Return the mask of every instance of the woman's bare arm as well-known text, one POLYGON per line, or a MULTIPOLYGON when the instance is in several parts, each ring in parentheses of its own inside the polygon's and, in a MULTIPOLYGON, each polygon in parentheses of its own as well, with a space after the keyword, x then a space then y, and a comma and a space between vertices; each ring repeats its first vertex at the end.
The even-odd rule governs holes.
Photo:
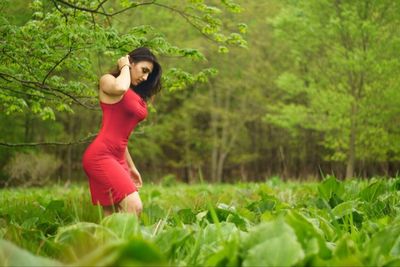
POLYGON ((128 165, 130 169, 136 169, 136 167, 133 161, 129 152, 128 147, 126 147, 125 153, 125 157, 128 165))
POLYGON ((116 78, 110 74, 106 74, 101 77, 100 82, 100 90, 109 95, 116 96, 116 95, 120 95, 127 91, 129 89, 130 83, 130 77, 129 68, 125 67, 121 70, 121 74, 116 78))
POLYGON ((100 80, 100 89, 104 92, 109 95, 120 95, 127 91, 128 90, 131 83, 129 56, 124 56, 126 57, 123 57, 118 60, 118 64, 120 68, 120 74, 118 77, 114 77, 114 76, 110 74, 106 74, 101 77, 100 80))

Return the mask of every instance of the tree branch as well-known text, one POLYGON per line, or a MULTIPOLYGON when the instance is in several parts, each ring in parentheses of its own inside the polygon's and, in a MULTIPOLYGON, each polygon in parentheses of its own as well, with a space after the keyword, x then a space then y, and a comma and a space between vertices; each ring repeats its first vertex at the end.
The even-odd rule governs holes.
POLYGON ((3 54, 12 60, 22 68, 26 70, 36 81, 40 81, 39 80, 34 74, 31 69, 26 66, 28 65, 21 64, 19 60, 16 59, 12 56, 7 53, 3 47, 3 54))
POLYGON ((0 86, 0 89, 6 90, 19 94, 29 96, 35 98, 40 98, 51 101, 52 99, 53 101, 53 99, 43 96, 36 95, 27 93, 28 92, 22 91, 24 92, 20 91, 14 90, 10 88, 2 86, 1 88, 0 86))
POLYGON ((49 76, 60 63, 61 65, 62 61, 63 61, 71 54, 72 50, 72 45, 71 45, 68 52, 66 53, 62 59, 57 62, 47 74, 43 80, 42 83, 42 85, 44 85, 46 80, 49 76))
MULTIPOLYGON (((0 146, 8 147, 15 148, 13 147, 40 146, 50 146, 55 145, 57 146, 66 145, 66 146, 92 142, 92 138, 97 136, 99 134, 97 133, 95 134, 91 134, 86 137, 80 139, 75 141, 63 142, 39 142, 19 143, 15 143, 1 142, 0 140, 0 146)), ((132 133, 135 135, 142 134, 143 134, 143 131, 139 132, 136 131, 132 133)))
POLYGON ((113 13, 109 13, 100 11, 99 10, 107 0, 103 0, 95 9, 91 9, 75 5, 63 0, 53 0, 63 4, 76 10, 79 10, 87 12, 95 13, 107 16, 107 17, 111 17, 124 12, 132 8, 133 8, 144 5, 149 5, 155 3, 155 0, 148 2, 140 3, 138 4, 134 3, 130 6, 121 10, 117 11, 113 13))
POLYGON ((153 5, 168 9, 179 14, 181 16, 191 25, 197 30, 205 37, 215 43, 218 44, 218 42, 216 41, 208 35, 203 32, 202 31, 198 26, 189 19, 189 17, 202 21, 199 17, 189 14, 186 13, 178 9, 162 4, 158 3, 154 0, 153 1, 136 4, 134 3, 130 6, 121 10, 117 11, 113 13, 107 13, 102 6, 106 1, 101 2, 95 9, 91 9, 75 5, 63 0, 53 0, 51 1, 56 1, 68 6, 76 10, 80 10, 82 11, 100 14, 108 17, 112 17, 119 14, 124 12, 130 9, 135 8, 139 6, 150 5, 154 4, 153 5), (101 7, 103 11, 98 11, 101 7))
POLYGON ((58 6, 55 0, 51 0, 58 11, 63 15, 65 19, 65 23, 67 24, 68 22, 68 15, 67 15, 63 12, 62 11, 58 6))
POLYGON ((80 139, 76 141, 62 142, 40 142, 20 143, 16 143, 0 142, 0 146, 11 147, 31 146, 43 146, 58 145, 56 146, 65 145, 73 145, 91 142, 92 140, 90 139, 98 135, 96 134, 92 134, 84 138, 80 139))
POLYGON ((199 27, 190 20, 189 17, 202 21, 200 18, 186 13, 182 11, 172 7, 158 3, 154 3, 154 5, 164 8, 168 9, 179 14, 181 16, 191 25, 201 33, 205 37, 213 42, 218 44, 219 43, 203 32, 202 31, 199 27))
MULTIPOLYGON (((112 28, 111 20, 108 16, 106 18, 110 28, 111 26, 112 28)), ((104 13, 106 13, 105 9, 102 5, 101 9, 102 9, 104 13)))
POLYGON ((66 96, 74 101, 80 105, 92 110, 96 110, 99 108, 97 107, 89 106, 85 104, 80 101, 74 96, 67 93, 61 90, 56 88, 50 87, 48 85, 38 82, 22 80, 11 75, 4 73, 0 73, 0 78, 2 78, 7 81, 12 81, 6 78, 7 77, 8 77, 20 83, 25 86, 29 87, 33 89, 41 89, 50 94, 62 99, 62 97, 61 96, 54 93, 52 92, 54 91, 66 96))

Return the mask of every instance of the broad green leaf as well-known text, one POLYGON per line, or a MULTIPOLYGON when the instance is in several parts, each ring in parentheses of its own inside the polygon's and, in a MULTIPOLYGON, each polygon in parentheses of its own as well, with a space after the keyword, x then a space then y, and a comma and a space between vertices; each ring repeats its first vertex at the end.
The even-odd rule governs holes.
POLYGON ((341 218, 344 216, 352 214, 354 212, 358 212, 356 213, 362 214, 362 213, 358 208, 361 204, 362 203, 356 200, 351 200, 353 201, 348 201, 341 203, 334 208, 332 209, 332 213, 335 217, 336 219, 341 218))
POLYGON ((94 250, 100 245, 110 241, 118 238, 116 234, 109 229, 98 224, 86 222, 79 222, 74 224, 58 228, 54 241, 63 251, 62 256, 61 254, 63 260, 69 262, 74 260, 78 257, 82 257, 94 250))
POLYGON ((136 235, 140 234, 139 228, 139 224, 137 216, 135 214, 125 213, 113 213, 113 214, 106 217, 101 221, 100 225, 101 225, 109 229, 116 234, 119 238, 124 239, 131 238, 136 235))
POLYGON ((242 248, 244 252, 244 259, 243 266, 287 266, 294 265, 304 259, 305 255, 301 245, 298 241, 295 233, 293 229, 281 219, 266 223, 262 223, 250 230, 248 235, 242 243, 242 248))
POLYGON ((222 243, 217 251, 210 255, 207 259, 204 265, 207 266, 236 266, 238 265, 239 247, 240 247, 239 242, 239 238, 236 238, 222 243))
POLYGON ((358 257, 359 252, 357 246, 348 233, 346 233, 336 242, 336 246, 334 252, 334 256, 340 259, 343 259, 351 257, 351 256, 358 257))
POLYGON ((376 266, 381 266, 400 258, 400 251, 399 247, 400 243, 400 226, 397 219, 393 225, 389 225, 384 229, 373 234, 371 238, 367 242, 364 249, 365 253, 366 261, 370 264, 376 266))
POLYGON ((32 253, 18 247, 12 243, 6 240, 0 239, 0 265, 3 266, 63 266, 62 263, 55 260, 46 258, 32 254, 32 253))
POLYGON ((291 266, 295 265, 301 261, 305 256, 301 246, 294 235, 287 232, 275 237, 267 240, 253 247, 248 251, 247 255, 244 260, 243 266, 291 266))
POLYGON ((333 176, 329 176, 329 177, 323 180, 318 186, 318 190, 320 194, 321 197, 328 201, 334 196, 343 197, 344 192, 344 188, 343 184, 334 177, 333 176))
POLYGON ((177 219, 181 221, 182 223, 189 224, 194 222, 195 220, 196 222, 196 216, 192 211, 191 209, 182 209, 177 212, 177 219))
POLYGON ((377 181, 370 184, 360 192, 359 197, 360 195, 360 198, 366 201, 371 202, 375 201, 380 195, 386 192, 386 187, 382 181, 377 181))
MULTIPOLYGON (((168 229, 163 231, 157 235, 154 242, 160 249, 164 254, 169 256, 170 257, 174 257, 179 251, 184 249, 185 242, 191 237, 193 233, 187 229, 171 228, 168 229)), ((191 245, 190 243, 189 246, 191 245)))
POLYGON ((328 247, 325 240, 324 233, 319 226, 321 225, 315 225, 321 223, 320 221, 316 221, 312 222, 299 212, 292 210, 287 213, 285 217, 285 221, 292 227, 296 234, 296 235, 304 250, 306 258, 314 255, 318 255, 322 258, 326 259, 331 257, 331 252, 328 247))
POLYGON ((94 251, 74 263, 77 266, 147 266, 145 265, 154 266, 162 266, 166 265, 165 259, 154 245, 142 239, 132 239, 121 241, 113 241, 99 247, 94 251))

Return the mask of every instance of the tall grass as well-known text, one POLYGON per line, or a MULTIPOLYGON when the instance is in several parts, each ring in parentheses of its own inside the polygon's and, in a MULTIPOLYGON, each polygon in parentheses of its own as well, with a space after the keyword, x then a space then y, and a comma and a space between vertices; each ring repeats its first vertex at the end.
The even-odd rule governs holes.
POLYGON ((41 188, 12 189, 2 190, 0 200, 0 234, 2 239, 10 241, 18 247, 6 243, 0 244, 0 260, 6 248, 20 254, 20 248, 29 251, 31 256, 39 255, 54 259, 60 264, 92 264, 100 266, 131 264, 164 264, 188 266, 226 266, 279 265, 289 266, 374 265, 394 265, 400 262, 400 178, 384 179, 338 181, 333 177, 327 177, 321 182, 284 182, 275 178, 264 183, 218 184, 203 184, 195 185, 173 184, 169 186, 145 185, 140 192, 144 206, 143 214, 139 220, 133 215, 117 214, 104 218, 101 208, 92 205, 87 185, 56 186, 41 188))

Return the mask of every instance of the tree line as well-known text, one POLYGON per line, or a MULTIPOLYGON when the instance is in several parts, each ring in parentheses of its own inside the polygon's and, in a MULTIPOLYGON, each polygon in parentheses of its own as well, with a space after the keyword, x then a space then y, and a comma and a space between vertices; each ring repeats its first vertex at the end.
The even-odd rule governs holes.
MULTIPOLYGON (((2 181, 7 182, 13 169, 14 176, 32 180, 29 173, 17 172, 27 160, 17 160, 20 154, 33 151, 29 159, 46 152, 60 161, 54 174, 60 180, 78 180, 84 177, 80 162, 83 151, 99 129, 101 117, 97 96, 97 79, 114 66, 117 58, 136 46, 147 45, 157 53, 164 68, 163 89, 151 105, 148 119, 135 130, 130 139, 129 147, 135 162, 149 180, 174 176, 183 181, 194 182, 204 180, 216 182, 257 181, 273 176, 302 179, 333 175, 341 178, 350 177, 396 176, 399 168, 400 142, 399 129, 400 99, 398 61, 400 38, 398 27, 400 5, 393 1, 256 1, 217 1, 206 4, 202 1, 149 1, 138 5, 131 2, 35 0, 28 7, 24 4, 10 5, 10 0, 1 3, 2 34, 0 63, 1 135, 0 159, 2 181)), ((37 174, 37 180, 49 174, 44 171, 37 174)), ((42 168, 50 170, 51 161, 42 168)))

